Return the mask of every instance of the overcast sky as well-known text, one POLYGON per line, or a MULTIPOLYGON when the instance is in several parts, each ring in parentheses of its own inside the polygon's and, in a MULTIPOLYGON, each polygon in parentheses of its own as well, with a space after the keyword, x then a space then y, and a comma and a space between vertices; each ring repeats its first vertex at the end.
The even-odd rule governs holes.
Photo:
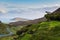
POLYGON ((17 17, 22 18, 31 19, 35 19, 43 17, 46 13, 44 12, 47 11, 51 11, 51 12, 57 9, 58 7, 56 6, 59 6, 60 8, 60 0, 0 0, 0 20, 4 22, 10 22, 11 20, 10 19, 17 17))

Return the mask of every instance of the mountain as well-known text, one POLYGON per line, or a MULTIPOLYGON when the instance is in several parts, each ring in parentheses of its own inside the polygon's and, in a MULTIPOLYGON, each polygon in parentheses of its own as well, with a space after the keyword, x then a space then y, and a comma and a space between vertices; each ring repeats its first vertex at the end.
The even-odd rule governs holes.
POLYGON ((55 14, 56 13, 60 13, 60 8, 59 8, 53 12, 51 13, 55 14))
POLYGON ((17 18, 10 19, 13 21, 28 21, 28 19, 16 17, 17 18))
POLYGON ((35 24, 41 22, 46 21, 46 19, 47 18, 44 17, 40 18, 28 21, 32 24, 35 24))
POLYGON ((51 12, 46 11, 46 13, 51 14, 55 14, 60 13, 60 8, 57 8, 56 10, 51 13, 51 12))
POLYGON ((12 22, 8 24, 11 25, 15 25, 13 26, 24 25, 34 24, 44 21, 46 21, 46 18, 44 16, 43 18, 35 19, 34 20, 22 21, 12 22))

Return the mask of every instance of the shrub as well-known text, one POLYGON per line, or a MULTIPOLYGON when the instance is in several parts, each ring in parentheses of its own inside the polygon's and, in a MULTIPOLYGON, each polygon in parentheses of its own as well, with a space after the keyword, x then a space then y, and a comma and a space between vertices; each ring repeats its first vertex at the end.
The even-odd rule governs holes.
POLYGON ((53 13, 49 14, 47 14, 44 16, 48 19, 46 20, 55 20, 60 21, 60 13, 53 13))

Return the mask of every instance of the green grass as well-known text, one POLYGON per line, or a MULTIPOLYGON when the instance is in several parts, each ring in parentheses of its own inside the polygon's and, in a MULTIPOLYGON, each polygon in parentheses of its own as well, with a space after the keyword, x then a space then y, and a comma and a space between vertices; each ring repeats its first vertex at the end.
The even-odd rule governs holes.
MULTIPOLYGON (((16 36, 16 31, 20 30, 23 26, 19 26, 15 27, 10 27, 11 32, 13 32, 16 36)), ((0 37, 0 40, 13 40, 14 36, 6 36, 4 37, 0 37)))
MULTIPOLYGON (((16 33, 16 31, 20 30, 22 27, 24 30, 28 29, 28 31, 24 32, 24 35, 23 36, 18 38, 17 40, 60 40, 60 21, 50 21, 48 22, 44 22, 36 24, 34 24, 29 27, 24 26, 12 27, 10 29, 15 35, 16 33), (29 32, 32 32, 30 31, 34 31, 33 34, 29 34, 29 32)), ((15 36, 10 36, 6 37, 0 38, 0 40, 13 40, 13 37, 15 36)))
MULTIPOLYGON (((25 32, 25 35, 21 38, 19 39, 24 40, 31 40, 29 39, 34 40, 60 40, 60 35, 59 37, 60 33, 60 21, 51 21, 47 22, 44 22, 36 24, 34 24, 27 28, 28 30, 26 34, 25 32), (30 38, 29 34, 28 36, 28 31, 29 33, 31 29, 32 31, 35 30, 37 30, 32 34, 32 38, 30 38), (57 30, 58 30, 58 31, 57 32, 57 30)), ((25 28, 24 27, 24 29, 25 29, 25 28)))
POLYGON ((27 34, 23 37, 22 38, 21 40, 30 40, 30 39, 32 35, 31 34, 27 34))
POLYGON ((15 27, 11 27, 10 29, 15 35, 16 33, 16 31, 21 30, 19 29, 23 28, 23 26, 19 26, 15 27))
POLYGON ((5 37, 1 37, 0 40, 13 40, 13 37, 11 36, 7 36, 5 37))

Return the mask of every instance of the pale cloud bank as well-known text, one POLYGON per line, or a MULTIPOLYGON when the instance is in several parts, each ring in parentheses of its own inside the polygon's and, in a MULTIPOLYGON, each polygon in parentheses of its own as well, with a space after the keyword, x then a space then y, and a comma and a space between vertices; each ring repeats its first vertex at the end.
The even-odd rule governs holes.
MULTIPOLYGON (((20 4, 22 5, 18 4, 12 4, 10 3, 11 4, 7 3, 3 4, 5 3, 0 3, 0 20, 4 19, 7 19, 5 21, 8 19, 10 22, 10 19, 17 17, 29 19, 35 19, 43 17, 46 13, 45 12, 45 11, 49 11, 52 12, 58 8, 60 7, 60 5, 58 4, 46 5, 24 5, 20 4)), ((3 21, 4 21, 5 20, 3 20, 3 21)))
POLYGON ((46 4, 42 5, 37 4, 39 5, 35 4, 37 5, 27 5, 17 4, 5 3, 0 3, 0 12, 6 14, 4 13, 8 13, 10 11, 14 11, 19 13, 20 11, 21 13, 21 9, 23 13, 24 11, 22 10, 26 10, 28 12, 30 11, 28 10, 33 11, 31 9, 38 9, 48 7, 52 7, 56 6, 60 7, 60 4, 56 4, 48 5, 49 4, 45 5, 46 4))

